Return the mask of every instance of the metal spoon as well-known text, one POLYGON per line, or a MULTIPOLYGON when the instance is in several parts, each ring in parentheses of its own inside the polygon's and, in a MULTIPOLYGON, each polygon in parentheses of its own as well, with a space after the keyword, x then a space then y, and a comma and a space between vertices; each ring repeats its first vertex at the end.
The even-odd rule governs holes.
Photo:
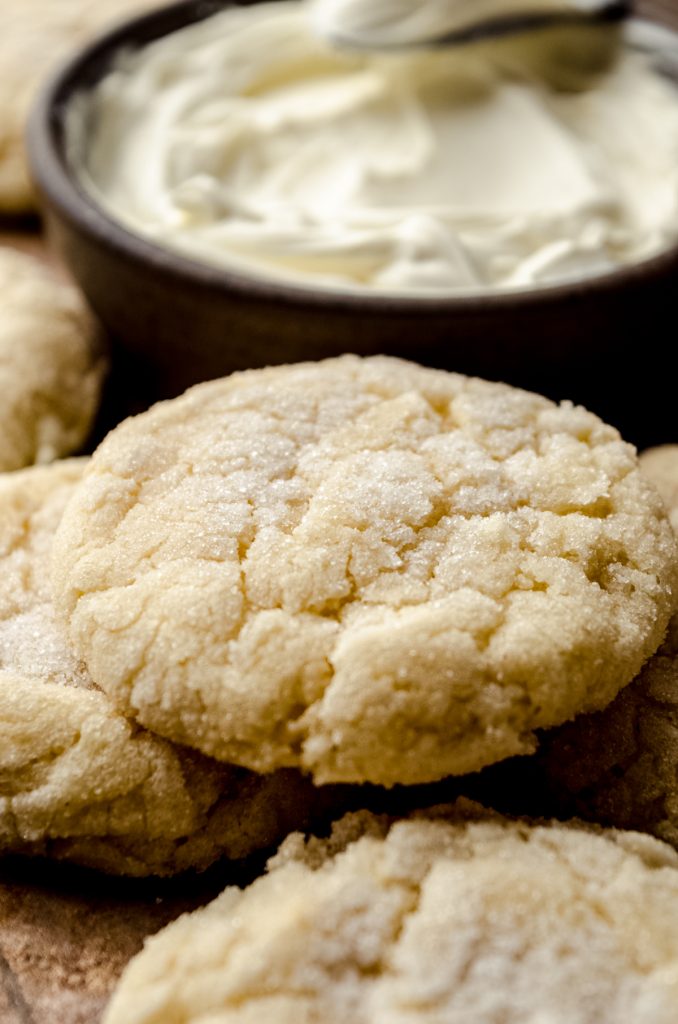
MULTIPOLYGON (((433 34, 418 34, 402 15, 402 6, 399 17, 397 5, 392 19, 365 20, 356 28, 346 24, 344 16, 351 5, 333 0, 316 0, 314 18, 315 30, 335 47, 359 51, 405 51, 415 49, 435 49, 456 46, 549 29, 615 25, 631 15, 634 0, 584 0, 578 9, 548 9, 546 3, 541 11, 536 3, 532 9, 482 17, 473 21, 467 18, 464 24, 458 17, 456 26, 448 24, 433 34)), ((375 0, 357 0, 363 4, 372 4, 375 0)))

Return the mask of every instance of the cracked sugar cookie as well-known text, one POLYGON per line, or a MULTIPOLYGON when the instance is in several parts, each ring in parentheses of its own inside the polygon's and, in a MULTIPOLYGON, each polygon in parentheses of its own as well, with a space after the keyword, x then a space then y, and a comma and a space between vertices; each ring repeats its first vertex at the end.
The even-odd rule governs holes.
POLYGON ((55 279, 38 260, 14 250, 0 247, 0 471, 15 470, 34 463, 45 463, 75 450, 86 441, 97 408, 106 364, 93 321, 76 289, 55 279))
POLYGON ((461 803, 439 818, 421 817, 393 823, 364 814, 342 819, 329 842, 290 837, 266 874, 243 891, 230 888, 208 907, 182 917, 150 940, 125 971, 104 1017, 104 1024, 290 1024, 320 1022, 330 1024, 518 1024, 626 1024, 629 1020, 674 1024, 678 991, 678 858, 671 848, 642 835, 513 822, 487 814, 478 806, 461 803))
POLYGON ((94 685, 69 648, 57 622, 50 602, 48 572, 51 539, 65 504, 81 476, 85 461, 74 460, 0 476, 0 853, 42 853, 125 875, 171 874, 190 868, 205 868, 222 854, 236 860, 272 844, 306 819, 316 797, 311 786, 294 771, 281 771, 265 779, 176 747, 131 724, 94 685))
POLYGON ((674 538, 660 500, 638 471, 636 453, 590 412, 524 392, 387 358, 347 358, 243 373, 199 387, 120 426, 100 446, 70 504, 55 541, 54 573, 57 605, 69 622, 72 641, 98 683, 130 714, 154 731, 216 757, 262 771, 299 765, 321 782, 418 783, 464 773, 534 747, 533 730, 607 705, 661 643, 671 609, 676 557, 674 538))
POLYGON ((79 46, 112 23, 161 5, 166 0, 2 0, 2 32, 0 38, 0 209, 2 213, 22 213, 36 208, 36 199, 29 178, 24 142, 25 127, 30 109, 48 75, 79 46))

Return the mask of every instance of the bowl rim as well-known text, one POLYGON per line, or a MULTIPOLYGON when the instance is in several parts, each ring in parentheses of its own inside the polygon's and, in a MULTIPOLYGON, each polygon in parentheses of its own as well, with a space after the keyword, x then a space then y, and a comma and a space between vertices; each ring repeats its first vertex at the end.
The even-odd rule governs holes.
MULTIPOLYGON (((266 301, 288 306, 315 307, 337 313, 358 311, 365 316, 393 315, 410 316, 524 311, 604 295, 678 270, 678 242, 651 257, 599 274, 536 287, 446 295, 440 293, 415 295, 339 289, 294 282, 204 262, 134 232, 106 210, 81 181, 67 154, 66 114, 73 100, 100 82, 122 52, 131 52, 165 35, 233 7, 254 5, 267 0, 176 0, 171 4, 119 22, 78 50, 47 79, 33 104, 25 136, 31 175, 44 206, 56 208, 60 216, 98 245, 114 250, 119 257, 204 291, 227 292, 229 296, 266 301)), ((662 21, 651 22, 674 34, 678 45, 678 32, 662 21)))

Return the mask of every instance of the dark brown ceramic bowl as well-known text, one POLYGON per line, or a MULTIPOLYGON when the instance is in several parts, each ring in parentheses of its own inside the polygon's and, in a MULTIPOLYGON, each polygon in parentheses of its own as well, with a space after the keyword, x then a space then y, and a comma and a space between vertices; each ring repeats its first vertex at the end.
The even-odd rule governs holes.
MULTIPOLYGON (((202 264, 136 236, 111 218, 82 187, 65 151, 65 116, 73 97, 97 83, 123 49, 135 48, 230 5, 222 0, 186 0, 122 25, 83 50, 53 79, 35 108, 28 134, 33 175, 43 200, 50 235, 93 307, 114 338, 151 370, 154 397, 175 393, 191 383, 247 367, 330 356, 344 352, 396 354, 438 366, 511 382, 586 404, 616 424, 637 444, 678 440, 673 411, 673 389, 666 380, 662 354, 673 332, 672 315, 678 295, 678 247, 644 263, 589 280, 527 291, 475 297, 394 298, 377 295, 341 294, 273 282, 202 264)), ((646 4, 643 13, 678 28, 678 0, 646 4)))

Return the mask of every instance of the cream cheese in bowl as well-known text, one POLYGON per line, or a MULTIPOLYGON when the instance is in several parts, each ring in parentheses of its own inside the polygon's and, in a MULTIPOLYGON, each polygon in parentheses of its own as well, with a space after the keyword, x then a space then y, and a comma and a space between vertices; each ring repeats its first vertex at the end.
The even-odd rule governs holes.
POLYGON ((610 71, 581 93, 558 91, 512 56, 511 43, 392 55, 354 54, 333 50, 313 29, 312 5, 288 0, 227 9, 126 55, 72 113, 72 155, 84 184, 113 216, 135 232, 201 261, 266 277, 332 289, 413 295, 467 294, 542 285, 603 273, 661 252, 678 240, 678 90, 653 68, 649 57, 627 45, 610 71))

